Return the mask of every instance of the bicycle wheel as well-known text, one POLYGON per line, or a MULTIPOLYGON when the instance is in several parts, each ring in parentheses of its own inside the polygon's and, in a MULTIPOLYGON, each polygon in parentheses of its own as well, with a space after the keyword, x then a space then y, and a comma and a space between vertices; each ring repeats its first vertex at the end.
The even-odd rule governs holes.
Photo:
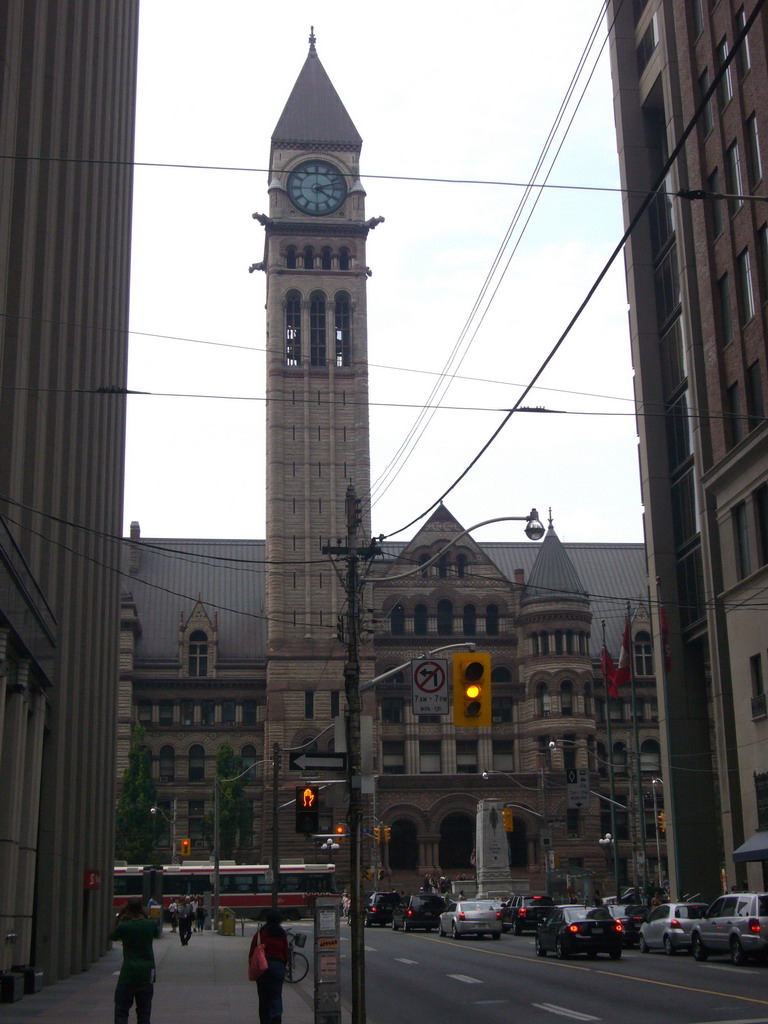
POLYGON ((304 954, 291 950, 291 955, 286 968, 285 982, 296 983, 302 981, 306 976, 308 972, 309 966, 308 960, 304 954))

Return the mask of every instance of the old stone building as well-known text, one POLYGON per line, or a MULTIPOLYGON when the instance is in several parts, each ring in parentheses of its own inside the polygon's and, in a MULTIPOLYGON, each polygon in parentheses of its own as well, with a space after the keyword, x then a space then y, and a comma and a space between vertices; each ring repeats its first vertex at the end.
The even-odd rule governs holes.
MULTIPOLYGON (((308 56, 271 139, 268 214, 256 214, 265 231, 264 260, 253 267, 267 275, 267 536, 265 541, 142 539, 136 523, 125 546, 119 745, 124 758, 133 720, 145 725, 163 811, 171 823, 157 858, 171 859, 173 838, 189 837, 197 857, 209 856, 201 822, 212 806, 215 752, 226 740, 253 770, 247 779, 254 824, 240 836, 239 860, 266 863, 272 848, 272 813, 277 807, 280 857, 318 858, 317 842, 295 832, 292 796, 303 777, 289 768, 290 751, 333 751, 334 721, 345 715, 344 646, 338 632, 347 594, 328 553, 347 536, 347 488, 365 499, 369 486, 366 303, 368 234, 382 219, 366 219, 360 172, 361 139, 319 61, 312 37, 308 56)), ((477 543, 442 504, 408 544, 387 544, 373 560, 363 595, 369 641, 362 649, 363 715, 371 721, 364 857, 372 881, 408 889, 426 875, 471 875, 476 804, 484 796, 497 796, 513 809, 510 885, 535 889, 614 884, 599 838, 615 832, 621 881, 632 880, 645 852, 652 876, 657 873, 654 818, 639 811, 652 803, 659 748, 643 545, 561 544, 551 520, 544 542, 477 543), (414 715, 409 659, 446 649, 446 656, 471 644, 491 656, 493 701, 491 725, 456 728, 451 714, 414 715), (607 707, 600 669, 603 619, 609 648, 617 656, 628 602, 632 602, 636 700, 633 724, 628 693, 611 702, 612 748, 609 752, 607 707), (567 807, 566 772, 586 769, 591 793, 580 807, 567 807), (606 778, 611 757, 617 769, 614 798, 609 797, 606 778), (389 830, 389 843, 376 844, 375 828, 389 830), (452 541, 456 542, 433 566, 425 564, 452 541)), ((346 820, 346 792, 340 779, 322 782, 321 834, 346 820)), ((342 878, 349 869, 344 843, 336 854, 342 878)), ((369 542, 371 529, 364 513, 359 532, 369 542)))

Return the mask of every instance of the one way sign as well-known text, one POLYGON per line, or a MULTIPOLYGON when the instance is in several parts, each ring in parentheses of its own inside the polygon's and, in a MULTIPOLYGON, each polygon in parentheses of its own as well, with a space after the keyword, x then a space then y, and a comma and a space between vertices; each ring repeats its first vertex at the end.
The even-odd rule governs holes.
POLYGON ((566 783, 568 803, 568 809, 577 809, 588 804, 589 800, 589 779, 587 769, 574 769, 566 770, 566 783))

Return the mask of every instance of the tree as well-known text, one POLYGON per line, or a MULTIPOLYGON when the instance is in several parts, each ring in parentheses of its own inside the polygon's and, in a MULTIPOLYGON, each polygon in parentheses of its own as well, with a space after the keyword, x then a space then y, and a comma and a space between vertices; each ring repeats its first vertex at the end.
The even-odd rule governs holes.
MULTIPOLYGON (((216 758, 216 777, 220 780, 219 829, 219 857, 226 859, 233 859, 236 850, 250 845, 252 833, 252 809, 250 801, 244 795, 245 785, 249 778, 241 756, 236 754, 228 742, 219 747, 216 758)), ((214 842, 214 814, 207 814, 203 822, 203 835, 212 849, 214 842)))
POLYGON ((151 808, 156 805, 157 793, 151 774, 151 754, 145 743, 145 730, 138 722, 133 729, 128 756, 128 764, 123 774, 121 792, 117 805, 115 855, 117 859, 124 860, 131 864, 143 864, 152 862, 156 844, 165 826, 163 819, 151 813, 151 808))

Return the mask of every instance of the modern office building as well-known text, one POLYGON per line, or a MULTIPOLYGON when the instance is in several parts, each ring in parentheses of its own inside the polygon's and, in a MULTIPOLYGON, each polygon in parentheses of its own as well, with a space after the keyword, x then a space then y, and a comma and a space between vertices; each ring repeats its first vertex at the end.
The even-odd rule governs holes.
POLYGON ((608 10, 617 133, 626 225, 630 224, 650 189, 657 190, 648 209, 630 233, 625 249, 646 535, 657 663, 668 660, 666 672, 659 675, 663 776, 670 827, 672 876, 679 890, 711 892, 722 884, 764 887, 763 862, 768 856, 768 724, 763 680, 768 667, 768 622, 763 599, 768 576, 768 424, 766 420, 766 300, 768 296, 768 215, 764 174, 768 128, 766 60, 767 14, 752 0, 610 1, 608 10), (668 659, 659 614, 663 605, 670 626, 668 659))
POLYGON ((105 950, 110 910, 115 780, 114 773, 119 604, 116 569, 119 564, 122 509, 125 396, 107 391, 126 387, 128 303, 138 11, 138 0, 57 2, 17 0, 0 8, 0 151, 2 167, 0 194, 0 677, 5 695, 0 705, 0 969, 33 964, 52 982, 84 969, 105 950))

